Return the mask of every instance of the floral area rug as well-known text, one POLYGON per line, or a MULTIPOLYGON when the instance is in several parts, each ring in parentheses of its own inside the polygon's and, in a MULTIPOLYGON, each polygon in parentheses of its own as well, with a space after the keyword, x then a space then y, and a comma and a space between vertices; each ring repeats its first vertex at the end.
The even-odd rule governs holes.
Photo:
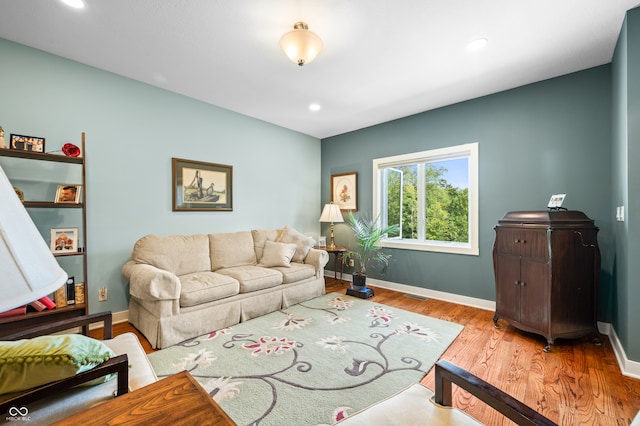
POLYGON ((183 370, 189 371, 238 425, 328 425, 379 401, 421 380, 462 329, 460 325, 337 293, 331 293, 249 321, 196 338, 151 354, 149 358, 158 376, 165 377, 183 370))

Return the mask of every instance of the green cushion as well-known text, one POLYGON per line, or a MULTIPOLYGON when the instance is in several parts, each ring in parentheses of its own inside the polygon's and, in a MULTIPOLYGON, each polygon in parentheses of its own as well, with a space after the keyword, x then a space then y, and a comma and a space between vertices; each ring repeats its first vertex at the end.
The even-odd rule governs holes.
MULTIPOLYGON (((20 391, 63 379, 91 369, 114 356, 114 352, 102 342, 80 334, 44 336, 16 341, 0 341, 0 394, 20 391)), ((106 377, 99 382, 108 380, 113 377, 106 377)))

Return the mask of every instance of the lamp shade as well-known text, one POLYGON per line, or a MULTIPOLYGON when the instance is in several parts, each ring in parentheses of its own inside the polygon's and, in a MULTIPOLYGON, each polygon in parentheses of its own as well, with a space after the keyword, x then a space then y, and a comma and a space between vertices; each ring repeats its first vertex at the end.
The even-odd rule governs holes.
POLYGON ((335 204, 331 203, 325 205, 322 212, 320 217, 319 222, 328 222, 335 223, 344 222, 344 220, 339 206, 335 204))
POLYGON ((298 22, 294 25, 294 29, 284 34, 280 40, 280 46, 284 53, 294 62, 301 66, 312 62, 315 58, 323 49, 323 43, 320 37, 314 33, 308 30, 307 24, 303 22, 298 22))
POLYGON ((67 279, 67 274, 58 264, 46 243, 19 199, 4 172, 0 166, 0 234, 0 312, 8 310, 34 301, 53 292, 63 285, 67 279))

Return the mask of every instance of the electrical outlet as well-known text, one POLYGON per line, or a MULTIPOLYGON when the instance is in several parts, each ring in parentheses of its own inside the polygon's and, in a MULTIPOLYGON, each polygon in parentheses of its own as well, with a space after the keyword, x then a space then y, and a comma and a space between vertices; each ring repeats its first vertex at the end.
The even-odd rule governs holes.
POLYGON ((101 302, 106 301, 108 296, 108 289, 103 287, 98 290, 98 301, 101 302))
POLYGON ((354 267, 355 263, 354 264, 354 259, 349 259, 349 267, 354 267))

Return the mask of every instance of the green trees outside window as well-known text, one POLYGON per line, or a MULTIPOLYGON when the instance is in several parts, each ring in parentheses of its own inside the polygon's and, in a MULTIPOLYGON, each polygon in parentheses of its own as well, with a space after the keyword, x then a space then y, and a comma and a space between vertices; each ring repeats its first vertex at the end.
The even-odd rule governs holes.
POLYGON ((469 243, 469 212, 468 161, 464 159, 448 160, 431 163, 414 164, 385 168, 382 173, 386 176, 386 215, 388 224, 399 224, 399 231, 394 235, 389 235, 389 238, 394 238, 469 243), (421 215, 424 215, 424 235, 421 234, 421 215))

